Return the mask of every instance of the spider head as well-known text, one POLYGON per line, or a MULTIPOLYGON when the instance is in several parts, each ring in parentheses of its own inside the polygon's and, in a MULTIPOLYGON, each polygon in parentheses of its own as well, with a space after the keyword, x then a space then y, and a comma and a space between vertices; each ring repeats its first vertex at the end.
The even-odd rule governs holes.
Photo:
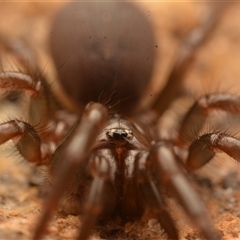
POLYGON ((111 128, 113 129, 109 129, 106 133, 107 138, 111 140, 132 140, 133 138, 133 134, 131 130, 122 128, 111 128))

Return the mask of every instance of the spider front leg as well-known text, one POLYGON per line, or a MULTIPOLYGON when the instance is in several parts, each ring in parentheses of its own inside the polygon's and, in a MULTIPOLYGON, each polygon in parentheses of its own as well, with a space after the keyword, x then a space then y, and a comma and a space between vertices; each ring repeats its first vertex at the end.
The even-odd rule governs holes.
MULTIPOLYGON (((47 224, 51 215, 51 212, 57 208, 59 200, 73 179, 74 174, 79 167, 81 166, 88 155, 91 149, 93 143, 104 124, 107 118, 107 111, 103 105, 95 103, 90 103, 86 107, 81 120, 73 129, 73 130, 66 140, 59 147, 53 157, 53 159, 49 169, 51 175, 49 179, 54 187, 49 197, 44 206, 43 212, 34 234, 33 239, 40 239, 44 233, 47 224)), ((104 171, 101 168, 100 171, 104 171)))
POLYGON ((91 234, 91 230, 94 229, 97 219, 100 214, 102 210, 104 193, 106 183, 110 178, 110 166, 108 161, 104 156, 100 156, 96 155, 90 159, 90 171, 93 178, 90 188, 89 194, 87 199, 86 200, 84 209, 83 214, 83 219, 80 232, 78 238, 80 240, 89 238, 91 234))
POLYGON ((136 156, 135 166, 135 170, 137 175, 137 183, 141 190, 150 208, 151 206, 157 218, 162 227, 171 239, 177 239, 179 238, 177 230, 174 224, 174 222, 172 218, 168 212, 166 206, 162 193, 157 187, 155 183, 151 174, 151 170, 149 165, 150 165, 147 159, 148 158, 147 154, 142 153, 136 156))
MULTIPOLYGON (((161 188, 163 185, 165 189, 178 200, 186 212, 191 218, 195 224, 201 231, 206 239, 210 239, 209 240, 218 238, 216 233, 211 226, 211 222, 209 218, 206 210, 204 206, 199 197, 191 185, 186 175, 186 173, 180 160, 176 155, 174 151, 171 143, 165 142, 159 142, 155 144, 147 157, 147 161, 141 165, 140 164, 138 170, 141 174, 141 168, 146 168, 143 164, 148 165, 147 168, 151 170, 148 176, 154 175, 159 181, 161 187, 156 190, 151 185, 155 183, 148 182, 149 186, 144 188, 148 191, 152 192, 146 197, 149 198, 157 190, 157 195, 155 193, 155 199, 161 192, 161 188), (152 190, 148 189, 152 188, 152 190)), ((167 216, 168 221, 162 219, 158 216, 160 223, 170 237, 177 238, 177 234, 172 232, 172 231, 176 232, 176 228, 171 226, 173 223, 170 217, 167 216)), ((159 209, 162 209, 165 215, 164 204, 163 201, 159 209)), ((147 176, 145 172, 145 178, 147 176)))

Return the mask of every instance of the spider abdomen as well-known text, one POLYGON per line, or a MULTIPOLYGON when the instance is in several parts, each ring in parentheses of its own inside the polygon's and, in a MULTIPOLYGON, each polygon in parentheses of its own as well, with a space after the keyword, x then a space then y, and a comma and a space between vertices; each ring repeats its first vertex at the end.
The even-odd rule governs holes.
POLYGON ((66 92, 77 104, 84 105, 91 101, 100 102, 107 106, 110 111, 127 114, 136 110, 136 106, 150 79, 152 71, 154 58, 154 42, 152 30, 146 16, 132 4, 124 2, 83 2, 74 2, 65 7, 63 11, 59 13, 55 20, 51 33, 50 41, 52 54, 58 71, 60 81, 66 92))

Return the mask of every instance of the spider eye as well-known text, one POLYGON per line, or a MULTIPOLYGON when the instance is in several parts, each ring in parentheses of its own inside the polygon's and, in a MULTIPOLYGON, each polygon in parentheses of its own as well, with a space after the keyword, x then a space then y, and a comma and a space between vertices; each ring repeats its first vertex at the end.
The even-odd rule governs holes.
POLYGON ((124 129, 119 129, 113 128, 115 129, 111 129, 106 132, 106 135, 108 139, 122 140, 124 139, 131 140, 133 139, 133 135, 132 131, 124 129))
POLYGON ((133 139, 133 135, 132 131, 128 131, 127 136, 125 138, 128 140, 132 140, 133 139))

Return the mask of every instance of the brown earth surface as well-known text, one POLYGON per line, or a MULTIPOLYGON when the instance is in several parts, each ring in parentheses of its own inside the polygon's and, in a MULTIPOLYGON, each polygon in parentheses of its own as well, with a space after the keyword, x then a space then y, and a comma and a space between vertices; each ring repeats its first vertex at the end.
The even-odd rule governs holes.
MULTIPOLYGON (((226 9, 221 21, 212 33, 210 40, 199 50, 196 59, 191 65, 184 82, 185 92, 188 93, 187 101, 182 104, 180 100, 175 105, 174 117, 170 111, 163 124, 166 124, 166 131, 169 127, 169 122, 175 121, 178 116, 184 112, 192 100, 203 94, 217 92, 226 92, 240 95, 240 66, 240 3, 234 3, 226 9)), ((0 239, 30 239, 42 207, 43 201, 39 196, 39 190, 38 185, 41 180, 41 173, 33 166, 25 162, 14 149, 14 145, 10 141, 0 147, 0 239)), ((188 31, 198 24, 208 9, 209 3, 188 2, 188 3, 166 1, 164 2, 141 2, 137 3, 151 21, 155 30, 158 53, 155 70, 150 89, 146 94, 144 104, 150 102, 163 85, 176 57, 181 41, 188 31)), ((195 184, 206 205, 215 227, 221 235, 223 240, 240 239, 240 167, 236 162, 224 154, 218 153, 213 162, 197 173, 195 184)), ((43 69, 50 78, 54 76, 46 45, 51 20, 56 12, 67 3, 61 2, 45 2, 17 2, 19 3, 0 2, 0 35, 5 37, 22 38, 29 42, 37 53, 43 69)), ((139 222, 129 223, 123 228, 124 234, 120 233, 111 239, 166 239, 158 224, 146 214, 139 222)), ((81 225, 81 218, 75 216, 60 214, 55 214, 49 225, 45 239, 74 239, 81 225)), ((232 118, 223 113, 216 113, 208 122, 204 131, 223 130, 238 136, 240 127, 238 116, 232 118)), ((180 230, 180 239, 202 239, 197 230, 193 226, 173 200, 169 202, 173 215, 180 230)), ((12 118, 16 112, 22 117, 21 110, 15 108, 10 112, 1 104, 1 110, 2 122, 12 118)), ((96 231, 93 239, 101 239, 96 231)), ((5 56, 1 54, 2 62, 5 56)))

